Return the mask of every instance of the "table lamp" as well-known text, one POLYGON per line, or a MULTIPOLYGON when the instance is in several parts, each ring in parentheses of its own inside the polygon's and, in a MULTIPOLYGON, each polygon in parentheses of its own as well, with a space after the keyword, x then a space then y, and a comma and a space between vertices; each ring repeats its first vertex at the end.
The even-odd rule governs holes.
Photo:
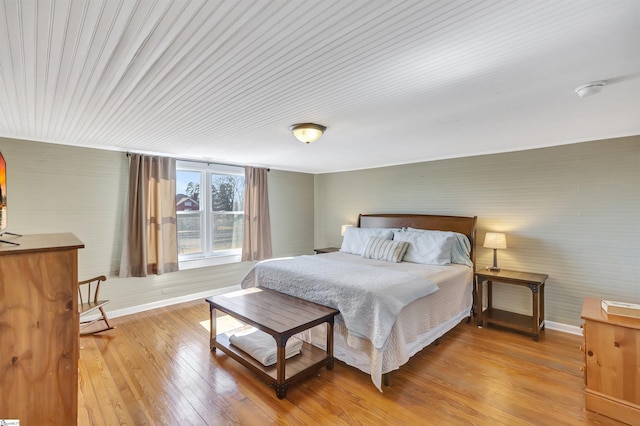
POLYGON ((492 271, 500 271, 500 269, 497 265, 497 249, 507 249, 506 239, 506 235, 503 233, 496 233, 488 232, 485 236, 483 247, 493 249, 494 253, 493 256, 493 266, 489 268, 492 271))

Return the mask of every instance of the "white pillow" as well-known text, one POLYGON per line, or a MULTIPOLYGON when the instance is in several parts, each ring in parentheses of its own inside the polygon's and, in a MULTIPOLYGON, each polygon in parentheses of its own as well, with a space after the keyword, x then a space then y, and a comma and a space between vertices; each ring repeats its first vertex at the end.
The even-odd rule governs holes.
POLYGON ((376 237, 391 240, 393 237, 393 229, 383 228, 368 228, 348 227, 346 230, 340 251, 342 252, 359 255, 361 256, 370 237, 376 237))
POLYGON ((406 241, 410 243, 403 260, 408 262, 439 265, 446 265, 451 263, 451 253, 455 238, 452 234, 438 231, 430 232, 426 231, 422 232, 402 231, 394 232, 394 240, 401 241, 406 241))
POLYGON ((401 262, 408 248, 409 243, 404 241, 398 241, 379 238, 371 237, 365 247, 362 257, 368 259, 381 260, 398 263, 401 262))
POLYGON ((415 232, 442 232, 452 234, 455 238, 455 240, 452 248, 451 259, 451 263, 461 264, 473 267, 473 264, 470 257, 471 245, 467 236, 460 233, 449 231, 435 231, 419 229, 409 227, 406 231, 415 232))

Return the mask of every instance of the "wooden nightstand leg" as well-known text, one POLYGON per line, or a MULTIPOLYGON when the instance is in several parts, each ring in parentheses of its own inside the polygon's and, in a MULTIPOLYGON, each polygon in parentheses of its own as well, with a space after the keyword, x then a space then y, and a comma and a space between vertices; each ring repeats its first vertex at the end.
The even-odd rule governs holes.
POLYGON ((477 295, 477 277, 474 275, 472 286, 473 286, 472 291, 472 302, 471 315, 474 317, 478 316, 477 315, 477 302, 478 298, 477 295))
POLYGON ((483 325, 483 280, 480 278, 476 278, 476 290, 477 314, 476 318, 477 322, 477 327, 482 329, 483 325))
POLYGON ((487 283, 487 309, 491 309, 492 307, 492 286, 493 282, 490 280, 488 280, 487 283))
POLYGON ((545 288, 545 283, 540 284, 540 328, 541 330, 545 328, 545 314, 544 310, 545 302, 544 292, 545 288))
POLYGON ((532 284, 528 286, 532 292, 533 307, 532 312, 533 310, 532 317, 532 326, 533 340, 538 342, 539 338, 540 323, 539 296, 538 285, 532 284))

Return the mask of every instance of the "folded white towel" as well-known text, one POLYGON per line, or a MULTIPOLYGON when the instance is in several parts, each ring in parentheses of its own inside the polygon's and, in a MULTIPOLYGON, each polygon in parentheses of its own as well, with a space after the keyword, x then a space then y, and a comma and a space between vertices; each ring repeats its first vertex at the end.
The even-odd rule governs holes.
MULTIPOLYGON (((277 363, 277 347, 274 337, 257 329, 253 329, 250 333, 234 334, 229 337, 230 343, 242 350, 264 365, 269 366, 277 363)), ((289 358, 300 353, 303 343, 299 338, 292 337, 288 339, 285 349, 285 358, 289 358)))

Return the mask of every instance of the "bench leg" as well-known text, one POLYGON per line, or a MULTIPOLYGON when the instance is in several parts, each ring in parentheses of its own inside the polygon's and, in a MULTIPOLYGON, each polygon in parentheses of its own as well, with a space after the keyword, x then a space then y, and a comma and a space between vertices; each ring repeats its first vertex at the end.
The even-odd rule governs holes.
POLYGON ((216 327, 216 317, 215 308, 212 307, 214 306, 210 306, 210 351, 215 352, 216 350, 216 334, 217 336, 216 327))
POLYGON ((286 396, 287 391, 288 387, 288 383, 284 383, 280 384, 281 383, 277 383, 275 384, 275 388, 276 396, 280 399, 284 399, 286 396))
POLYGON ((327 357, 327 361, 326 366, 327 370, 332 370, 334 366, 334 355, 333 357, 334 350, 333 346, 334 342, 334 317, 327 321, 326 337, 327 357))
POLYGON ((286 365, 286 344, 289 337, 278 336, 274 336, 277 346, 277 362, 276 369, 277 381, 275 385, 276 396, 280 399, 283 399, 286 395, 288 384, 286 381, 285 367, 286 365))

